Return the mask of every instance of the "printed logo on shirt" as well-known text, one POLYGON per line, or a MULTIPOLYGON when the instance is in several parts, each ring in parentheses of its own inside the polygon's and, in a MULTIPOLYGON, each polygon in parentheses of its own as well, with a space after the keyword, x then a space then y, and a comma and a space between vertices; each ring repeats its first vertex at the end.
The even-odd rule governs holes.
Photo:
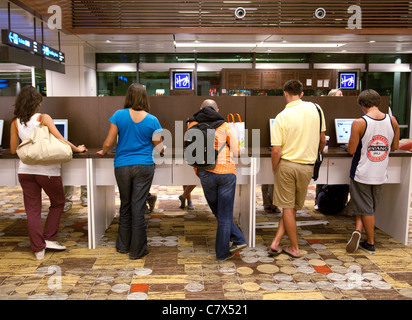
POLYGON ((373 137, 372 138, 368 144, 367 153, 367 158, 373 162, 380 162, 384 160, 385 160, 389 153, 390 148, 389 147, 389 143, 388 139, 383 136, 378 135, 373 137))

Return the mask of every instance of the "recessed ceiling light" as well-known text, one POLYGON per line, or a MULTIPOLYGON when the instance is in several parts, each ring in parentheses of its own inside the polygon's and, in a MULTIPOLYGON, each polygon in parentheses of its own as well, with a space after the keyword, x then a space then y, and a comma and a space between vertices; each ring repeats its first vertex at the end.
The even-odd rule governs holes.
POLYGON ((185 48, 199 48, 203 47, 218 48, 281 48, 279 47, 288 48, 315 48, 313 47, 320 48, 333 48, 340 47, 345 45, 345 43, 267 43, 263 42, 257 43, 200 43, 186 42, 184 43, 176 43, 176 47, 185 48))

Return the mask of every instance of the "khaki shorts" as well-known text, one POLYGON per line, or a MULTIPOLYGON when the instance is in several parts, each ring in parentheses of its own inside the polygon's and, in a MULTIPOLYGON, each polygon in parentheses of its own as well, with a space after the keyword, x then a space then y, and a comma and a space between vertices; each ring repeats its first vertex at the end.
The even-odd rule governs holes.
POLYGON ((313 175, 313 165, 300 164, 281 159, 276 169, 274 177, 274 194, 273 203, 279 207, 282 208, 299 210, 303 208, 306 197, 308 187, 313 175))

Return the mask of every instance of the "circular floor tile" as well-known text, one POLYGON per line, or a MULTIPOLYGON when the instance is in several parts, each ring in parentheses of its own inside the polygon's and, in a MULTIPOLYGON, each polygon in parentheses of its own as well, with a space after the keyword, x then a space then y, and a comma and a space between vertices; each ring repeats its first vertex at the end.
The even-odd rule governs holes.
POLYGON ((371 280, 371 285, 376 288, 378 289, 385 290, 391 289, 393 287, 390 284, 384 281, 377 280, 373 280, 372 282, 371 280))
POLYGON ((152 270, 147 268, 139 268, 134 271, 134 274, 138 276, 146 276, 151 274, 152 272, 152 270))
POLYGON ((127 296, 127 300, 146 300, 148 296, 146 293, 140 292, 134 292, 132 293, 127 296))
POLYGON ((363 277, 368 280, 373 281, 378 281, 384 279, 379 274, 373 273, 363 273, 363 277))
POLYGON ((253 273, 253 269, 248 267, 239 267, 238 269, 237 267, 237 272, 242 275, 249 275, 253 273))
POLYGON ((247 282, 242 284, 242 288, 247 291, 258 291, 260 289, 260 285, 256 284, 258 283, 251 282, 247 282))
POLYGON ((282 273, 278 273, 274 275, 274 279, 277 281, 281 282, 282 281, 293 281, 293 277, 291 275, 282 273))
POLYGON ((309 260, 309 263, 313 266, 322 266, 326 265, 326 262, 320 259, 313 259, 309 260))
POLYGON ((297 284, 300 289, 303 290, 313 290, 317 289, 316 283, 315 285, 313 282, 298 282, 297 284))
POLYGON ((273 274, 278 272, 280 268, 274 265, 268 264, 262 264, 257 267, 257 270, 263 273, 273 274))
POLYGON ((240 291, 242 288, 242 286, 237 282, 228 282, 224 284, 223 285, 223 289, 227 291, 232 292, 240 291))
POLYGON ((117 284, 112 286, 111 291, 115 292, 116 293, 120 293, 127 292, 129 290, 130 286, 131 285, 125 284, 117 284))
POLYGON ((204 290, 204 285, 199 283, 193 282, 192 283, 188 283, 185 287, 185 291, 186 290, 190 292, 199 292, 204 290))
POLYGON ((336 273, 331 273, 329 274, 328 274, 327 278, 333 281, 344 281, 346 280, 346 276, 342 274, 336 273))
POLYGON ((401 289, 400 288, 399 293, 404 296, 412 299, 412 289, 410 288, 403 288, 405 289, 401 289))
POLYGON ((263 290, 268 291, 277 291, 279 289, 279 285, 273 282, 263 282, 260 284, 260 288, 263 290))
POLYGON ((279 283, 279 285, 280 289, 285 290, 296 290, 298 289, 298 285, 296 283, 288 281, 283 281, 279 283))
POLYGON ((328 290, 330 291, 335 289, 335 285, 331 282, 327 281, 319 281, 315 283, 317 284, 316 285, 320 288, 318 289, 324 290, 328 290))
POLYGON ((133 292, 145 292, 149 290, 150 286, 147 284, 134 284, 130 286, 130 291, 133 292))

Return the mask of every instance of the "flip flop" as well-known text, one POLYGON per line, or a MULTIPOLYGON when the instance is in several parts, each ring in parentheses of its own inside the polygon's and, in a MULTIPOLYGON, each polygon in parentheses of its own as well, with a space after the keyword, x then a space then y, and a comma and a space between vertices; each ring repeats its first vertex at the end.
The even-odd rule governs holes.
POLYGON ((293 254, 288 251, 288 250, 284 248, 282 252, 293 258, 297 259, 301 257, 299 256, 293 255, 293 254))
POLYGON ((281 248, 278 250, 274 250, 271 248, 269 248, 268 255, 271 257, 275 257, 282 253, 282 249, 281 248))

